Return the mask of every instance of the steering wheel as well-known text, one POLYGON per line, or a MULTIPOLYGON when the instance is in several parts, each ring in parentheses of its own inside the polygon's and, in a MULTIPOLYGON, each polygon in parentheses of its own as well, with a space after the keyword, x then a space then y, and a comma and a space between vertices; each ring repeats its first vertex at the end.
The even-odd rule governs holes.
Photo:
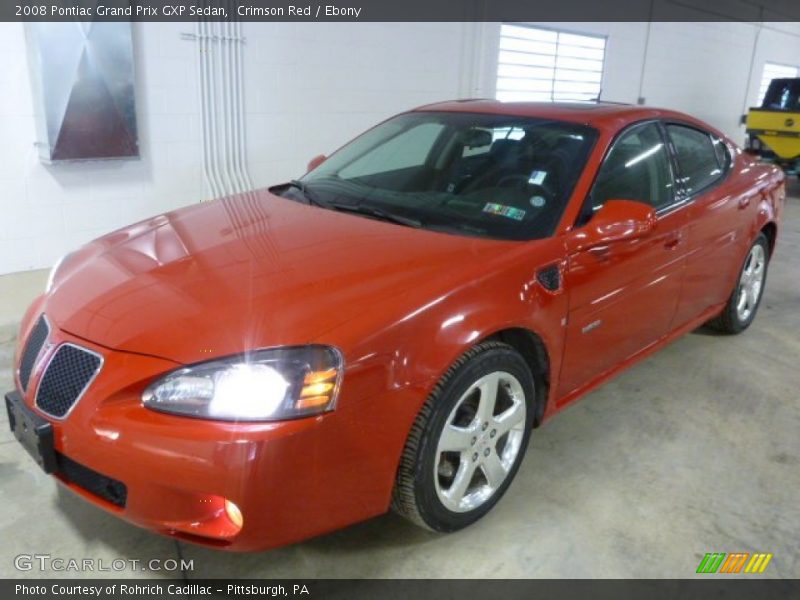
POLYGON ((497 182, 496 187, 512 187, 520 189, 527 189, 529 185, 536 185, 529 183, 529 176, 524 174, 516 174, 506 175, 497 182), (510 183, 514 183, 516 185, 507 185, 510 183))
POLYGON ((515 189, 525 193, 526 197, 534 208, 542 208, 551 202, 554 198, 554 192, 541 184, 531 183, 528 176, 521 174, 515 174, 502 177, 497 184, 497 188, 504 188, 515 189), (519 181, 525 184, 519 186, 519 181), (513 183, 517 185, 507 185, 513 183))

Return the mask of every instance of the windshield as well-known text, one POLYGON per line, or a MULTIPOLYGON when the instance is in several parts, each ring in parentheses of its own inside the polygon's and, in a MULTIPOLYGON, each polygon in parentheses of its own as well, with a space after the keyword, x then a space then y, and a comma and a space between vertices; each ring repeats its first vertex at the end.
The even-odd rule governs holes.
POLYGON ((762 104, 762 108, 773 110, 791 111, 796 112, 800 110, 800 79, 776 79, 771 81, 762 104))
POLYGON ((414 112, 398 116, 373 128, 338 151, 292 187, 292 194, 305 193, 306 199, 328 207, 349 210, 357 206, 359 214, 399 222, 414 223, 420 227, 460 234, 512 240, 536 239, 552 235, 597 136, 596 131, 586 126, 543 119, 472 113, 414 112))

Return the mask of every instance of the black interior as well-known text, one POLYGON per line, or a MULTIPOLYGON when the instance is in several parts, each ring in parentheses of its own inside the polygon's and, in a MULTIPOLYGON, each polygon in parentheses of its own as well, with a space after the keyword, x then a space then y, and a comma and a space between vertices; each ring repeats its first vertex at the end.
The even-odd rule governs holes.
POLYGON ((474 155, 465 154, 464 149, 470 147, 462 143, 452 144, 442 165, 438 168, 431 159, 421 166, 372 174, 351 180, 365 186, 406 193, 435 191, 453 196, 446 203, 454 208, 465 204, 482 207, 488 199, 532 213, 558 198, 573 182, 569 181, 570 165, 582 142, 566 136, 554 136, 551 140, 527 132, 521 139, 498 139, 488 144, 488 150, 474 155), (541 206, 532 206, 531 199, 535 194, 545 201, 541 206), (544 179, 539 183, 532 182, 532 175, 537 173, 544 179))
MULTIPOLYGON (((526 117, 464 113, 425 113, 414 112, 398 116, 353 141, 304 178, 304 184, 323 205, 350 211, 356 204, 367 217, 382 218, 380 214, 413 219, 423 227, 504 239, 532 239, 549 235, 555 227, 597 137, 596 131, 584 125, 526 117)), ((302 196, 301 191, 286 188, 290 196, 302 196)))

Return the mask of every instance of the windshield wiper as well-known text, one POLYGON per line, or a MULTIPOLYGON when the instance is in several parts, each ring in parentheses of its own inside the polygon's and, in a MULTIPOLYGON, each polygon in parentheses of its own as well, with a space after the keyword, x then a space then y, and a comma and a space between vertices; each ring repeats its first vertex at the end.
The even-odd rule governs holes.
POLYGON ((290 180, 287 185, 288 187, 298 189, 308 204, 316 205, 325 208, 332 208, 329 204, 320 200, 317 196, 310 191, 305 183, 299 180, 290 180))
POLYGON ((303 181, 297 180, 291 180, 286 186, 299 190, 301 194, 307 203, 331 210, 360 214, 382 220, 420 229, 423 225, 422 222, 416 219, 388 212, 376 207, 358 204, 336 203, 321 200, 318 196, 309 190, 307 185, 303 181))
POLYGON ((350 204, 332 203, 327 206, 337 211, 361 214, 382 220, 414 228, 420 228, 424 225, 420 220, 384 211, 382 209, 370 206, 357 204, 350 204))

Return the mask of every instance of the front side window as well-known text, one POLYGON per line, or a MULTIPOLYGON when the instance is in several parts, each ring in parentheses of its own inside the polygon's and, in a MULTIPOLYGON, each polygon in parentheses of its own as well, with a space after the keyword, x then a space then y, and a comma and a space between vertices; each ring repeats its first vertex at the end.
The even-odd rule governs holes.
POLYGON ((710 135, 699 130, 686 126, 670 124, 666 127, 675 149, 680 175, 680 183, 688 194, 696 193, 714 183, 722 177, 723 169, 719 162, 717 149, 710 135))
POLYGON ((294 186, 281 192, 284 196, 301 200, 304 192, 326 208, 347 210, 375 218, 399 216, 422 227, 459 234, 513 240, 536 239, 552 235, 597 137, 597 131, 584 125, 537 118, 458 112, 411 112, 390 119, 352 141, 303 178, 304 190, 294 186))
POLYGON ((651 205, 657 210, 670 205, 673 200, 673 187, 668 155, 661 132, 657 124, 649 123, 636 126, 621 135, 614 143, 598 172, 594 186, 579 218, 579 225, 584 223, 609 200, 627 200, 643 202, 651 205))

